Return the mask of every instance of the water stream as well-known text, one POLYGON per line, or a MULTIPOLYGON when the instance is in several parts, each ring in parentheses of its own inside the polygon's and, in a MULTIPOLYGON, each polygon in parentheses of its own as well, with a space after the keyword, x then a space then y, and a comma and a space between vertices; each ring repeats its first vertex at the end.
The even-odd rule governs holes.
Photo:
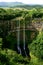
POLYGON ((19 53, 21 54, 20 43, 20 21, 18 22, 17 33, 17 48, 19 53))
POLYGON ((20 27, 20 22, 19 20, 17 27, 17 49, 19 54, 23 54, 23 52, 26 57, 28 56, 27 53, 26 49, 27 47, 26 48, 25 37, 25 21, 23 24, 23 41, 22 39, 23 43, 23 48, 21 50, 20 45, 20 30, 21 32, 20 27))
POLYGON ((26 47, 25 43, 26 45, 25 40, 25 23, 24 21, 23 28, 23 43, 24 45, 23 46, 26 57, 27 55, 25 48, 26 47))

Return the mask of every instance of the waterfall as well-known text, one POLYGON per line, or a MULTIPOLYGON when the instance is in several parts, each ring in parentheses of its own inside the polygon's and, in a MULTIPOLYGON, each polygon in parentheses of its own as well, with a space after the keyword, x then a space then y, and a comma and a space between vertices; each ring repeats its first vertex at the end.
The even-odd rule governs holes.
POLYGON ((18 22, 17 31, 17 48, 19 53, 21 54, 20 43, 20 21, 18 22))
MULTIPOLYGON (((18 24, 17 27, 17 47, 18 53, 22 54, 22 51, 20 47, 20 21, 16 24, 18 24)), ((25 21, 23 24, 23 51, 25 52, 23 52, 26 57, 27 57, 26 45, 25 40, 25 21)))
POLYGON ((25 23, 24 21, 23 28, 23 45, 24 43, 23 47, 25 52, 26 57, 27 55, 25 48, 26 44, 25 46, 25 23))

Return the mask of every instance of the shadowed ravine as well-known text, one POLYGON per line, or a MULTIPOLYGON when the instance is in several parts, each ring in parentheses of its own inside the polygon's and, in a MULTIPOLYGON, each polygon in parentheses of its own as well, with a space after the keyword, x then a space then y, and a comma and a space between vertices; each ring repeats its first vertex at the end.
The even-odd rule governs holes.
POLYGON ((21 25, 21 22, 20 21, 18 21, 14 23, 12 21, 10 22, 10 21, 7 22, 8 24, 7 24, 7 27, 5 21, 4 21, 4 24, 3 21, 1 23, 3 27, 2 30, 3 32, 2 33, 4 34, 0 36, 3 38, 3 46, 5 48, 13 49, 14 51, 17 51, 17 53, 21 54, 24 57, 24 56, 27 57, 27 56, 30 57, 30 52, 28 47, 29 41, 31 41, 31 37, 33 38, 35 35, 32 35, 32 31, 34 33, 36 32, 36 29, 35 28, 34 29, 32 25, 30 26, 28 25, 29 27, 27 28, 25 22, 21 25), (10 36, 10 38, 12 41, 8 40, 10 36), (6 39, 6 36, 9 37, 6 39), (17 24, 15 25, 15 23, 17 24), (17 22, 19 22, 17 23, 17 22), (29 31, 31 31, 29 32, 29 31), (13 35, 13 34, 15 34, 13 35), (15 40, 15 39, 17 39, 15 40), (9 23, 8 23, 9 22, 9 23), (11 22, 12 22, 12 23, 11 22), (3 24, 2 23, 3 23, 3 24), (5 29, 6 28, 6 29, 5 29), (21 38, 22 37, 22 38, 21 38), (13 39, 13 40, 12 39, 13 39), (27 40, 28 39, 28 40, 27 40))
POLYGON ((20 43, 21 43, 20 40, 21 39, 20 36, 21 31, 19 30, 21 30, 20 27, 20 21, 17 28, 17 50, 19 51, 16 51, 20 54, 23 54, 21 55, 26 57, 29 56, 30 58, 29 52, 30 54, 28 47, 28 46, 25 41, 25 22, 23 25, 23 33, 22 31, 23 39, 22 40, 23 44, 21 48, 20 43))

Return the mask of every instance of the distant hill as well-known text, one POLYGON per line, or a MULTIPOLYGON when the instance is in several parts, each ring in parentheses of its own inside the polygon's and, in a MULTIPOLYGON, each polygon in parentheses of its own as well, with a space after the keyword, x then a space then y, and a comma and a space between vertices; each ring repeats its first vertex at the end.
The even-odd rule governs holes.
POLYGON ((24 4, 26 5, 19 5, 14 7, 17 8, 15 7, 19 8, 24 8, 28 9, 37 8, 43 8, 43 5, 28 5, 24 4))
POLYGON ((30 4, 32 5, 28 4, 25 4, 21 2, 0 2, 0 7, 8 7, 17 8, 15 7, 20 8, 24 8, 28 9, 37 8, 43 8, 43 5, 34 5, 30 4))
POLYGON ((0 2, 0 7, 11 7, 21 5, 23 5, 23 3, 19 2, 0 2))

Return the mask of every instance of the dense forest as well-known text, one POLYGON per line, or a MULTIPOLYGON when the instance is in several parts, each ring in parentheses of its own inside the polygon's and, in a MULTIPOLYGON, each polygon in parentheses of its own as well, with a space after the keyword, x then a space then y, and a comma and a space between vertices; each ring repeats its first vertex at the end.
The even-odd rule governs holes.
POLYGON ((30 9, 20 8, 0 8, 0 65, 43 65, 43 8, 34 8, 30 9))

